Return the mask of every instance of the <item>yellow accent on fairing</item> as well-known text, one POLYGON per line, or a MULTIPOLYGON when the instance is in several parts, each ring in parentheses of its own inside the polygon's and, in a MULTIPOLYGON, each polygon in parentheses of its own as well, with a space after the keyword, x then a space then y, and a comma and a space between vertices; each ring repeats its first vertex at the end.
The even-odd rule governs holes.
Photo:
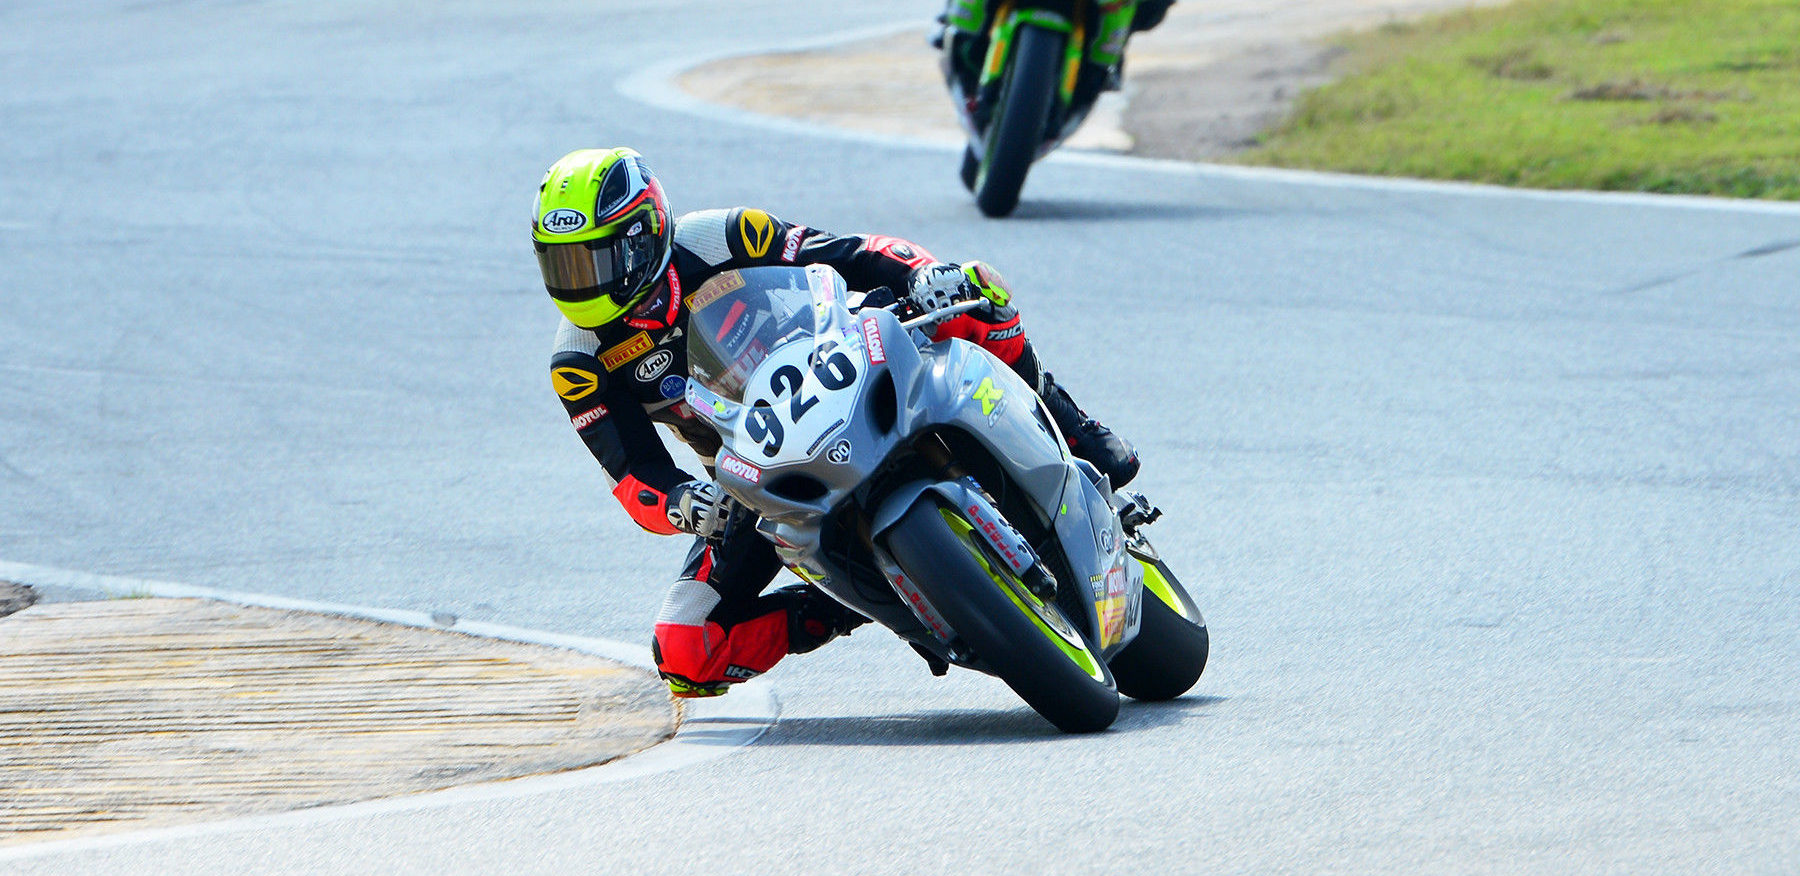
POLYGON ((1188 613, 1184 602, 1175 594, 1171 585, 1154 565, 1135 556, 1131 557, 1140 564, 1144 573, 1143 581, 1146 589, 1181 616, 1187 619, 1188 613))
POLYGON ((972 396, 973 399, 981 401, 984 416, 992 414, 995 407, 1004 396, 1004 391, 995 386, 991 376, 983 379, 972 396))

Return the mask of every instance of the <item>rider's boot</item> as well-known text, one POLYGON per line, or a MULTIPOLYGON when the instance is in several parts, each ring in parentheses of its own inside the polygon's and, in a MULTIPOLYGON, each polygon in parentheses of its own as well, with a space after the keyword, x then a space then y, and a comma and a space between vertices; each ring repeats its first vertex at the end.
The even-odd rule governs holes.
POLYGON ((1132 481, 1141 465, 1135 449, 1130 443, 1090 417, 1077 406, 1063 387, 1055 382, 1051 372, 1043 371, 1038 379, 1036 389, 1075 456, 1089 462, 1110 479, 1112 488, 1117 489, 1132 481))
POLYGON ((841 635, 847 635, 857 627, 867 622, 866 618, 842 605, 810 584, 796 584, 777 589, 766 597, 784 602, 788 617, 788 654, 809 653, 841 635))
MULTIPOLYGON (((785 616, 780 627, 786 630, 785 654, 807 653, 867 622, 866 618, 845 607, 810 584, 800 584, 781 588, 757 598, 755 615, 725 630, 713 621, 706 621, 704 637, 711 640, 711 648, 730 648, 731 637, 739 631, 772 623, 785 616)), ((730 686, 764 672, 781 657, 761 651, 761 659, 747 661, 749 667, 727 667, 720 678, 707 665, 696 663, 693 654, 672 654, 677 658, 674 664, 665 659, 664 633, 661 629, 652 639, 652 655, 673 696, 680 698, 714 697, 728 693, 730 686), (692 676, 680 674, 675 666, 687 667, 692 676)), ((672 637, 673 648, 683 648, 680 637, 672 637)), ((761 646, 752 640, 751 651, 757 651, 761 646)))

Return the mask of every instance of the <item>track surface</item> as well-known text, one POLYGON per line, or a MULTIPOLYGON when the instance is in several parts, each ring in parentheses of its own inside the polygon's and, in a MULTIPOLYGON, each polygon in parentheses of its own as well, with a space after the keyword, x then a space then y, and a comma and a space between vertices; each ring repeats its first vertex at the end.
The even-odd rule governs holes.
POLYGON ((555 316, 537 284, 526 238, 531 191, 547 163, 574 147, 627 142, 647 154, 681 209, 748 203, 815 227, 902 234, 951 259, 987 258, 1008 272, 1050 365, 1092 411, 1138 442, 1149 465, 1141 484, 1170 512, 1158 542, 1195 587, 1213 632, 1215 661, 1195 693, 1167 706, 1128 706, 1112 733, 1060 738, 994 681, 962 673, 940 681, 892 637, 870 630, 772 673, 783 717, 754 747, 697 768, 594 787, 49 855, 7 864, 16 872, 1120 871, 1128 862, 1162 871, 1791 871, 1800 859, 1800 333, 1800 211, 1636 199, 1561 198, 1064 160, 1037 167, 1014 220, 983 221, 955 180, 955 154, 674 113, 612 90, 642 65, 933 15, 935 3, 848 2, 809 14, 728 3, 380 3, 35 3, 0 10, 0 426, 0 559, 336 602, 430 611, 579 635, 641 641, 684 545, 638 534, 564 421, 543 373, 555 316))

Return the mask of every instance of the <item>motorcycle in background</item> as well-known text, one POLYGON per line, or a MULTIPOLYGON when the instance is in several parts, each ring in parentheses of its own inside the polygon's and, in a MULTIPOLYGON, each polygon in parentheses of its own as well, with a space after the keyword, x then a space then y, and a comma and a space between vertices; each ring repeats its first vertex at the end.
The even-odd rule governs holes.
POLYGON ((942 33, 940 65, 968 139, 960 175, 984 215, 1003 218, 1015 209, 1030 166, 1071 136, 1084 121, 1102 92, 1117 89, 1138 0, 952 0, 942 33))

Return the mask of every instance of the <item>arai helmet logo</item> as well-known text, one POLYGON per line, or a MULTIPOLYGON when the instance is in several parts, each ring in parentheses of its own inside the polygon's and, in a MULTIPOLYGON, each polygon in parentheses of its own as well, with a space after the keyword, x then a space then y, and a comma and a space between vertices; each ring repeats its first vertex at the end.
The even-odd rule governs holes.
POLYGON ((640 382, 648 383, 667 369, 674 357, 673 351, 661 350, 643 360, 636 368, 635 375, 640 382))
POLYGON ((540 224, 547 233, 558 234, 570 233, 578 230, 586 224, 586 216, 579 211, 567 208, 559 208, 546 213, 542 218, 540 224))

